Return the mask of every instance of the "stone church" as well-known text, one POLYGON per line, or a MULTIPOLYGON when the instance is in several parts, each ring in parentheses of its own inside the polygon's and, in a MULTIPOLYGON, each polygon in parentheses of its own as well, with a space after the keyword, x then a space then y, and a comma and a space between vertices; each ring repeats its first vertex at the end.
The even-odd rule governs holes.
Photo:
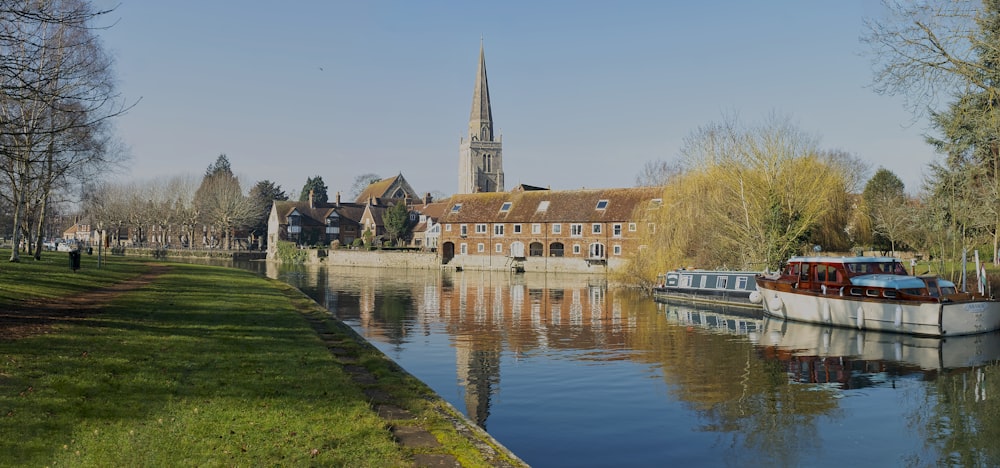
POLYGON ((502 136, 495 136, 486 70, 484 49, 481 42, 479 59, 467 137, 460 139, 459 174, 458 194, 464 194, 486 192, 504 192, 504 175, 502 163, 502 136))

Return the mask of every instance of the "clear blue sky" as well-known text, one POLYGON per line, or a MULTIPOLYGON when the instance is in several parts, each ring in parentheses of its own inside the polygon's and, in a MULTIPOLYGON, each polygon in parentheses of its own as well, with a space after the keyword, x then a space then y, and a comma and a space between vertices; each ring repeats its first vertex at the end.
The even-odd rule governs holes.
MULTIPOLYGON (((848 151, 873 165, 892 169, 915 193, 928 163, 938 158, 923 141, 925 121, 914 122, 899 98, 879 96, 870 89, 871 66, 860 39, 864 18, 882 13, 875 0, 814 1, 506 1, 484 2, 404 1, 168 1, 124 0, 108 19, 117 22, 101 35, 115 59, 123 95, 140 103, 117 123, 119 137, 130 147, 132 159, 122 178, 139 180, 184 173, 201 175, 220 153, 226 153, 236 173, 249 182, 270 179, 296 194, 309 176, 321 175, 331 191, 348 192, 355 175, 371 172, 387 177, 401 172, 418 192, 456 192, 459 140, 467 130, 480 41, 484 37, 494 121, 502 136, 507 188, 522 183, 562 189, 630 186, 646 161, 676 158, 685 135, 734 113, 745 123, 759 123, 772 112, 787 117, 802 130, 819 138, 822 148, 848 151)), ((94 0, 97 6, 116 5, 120 0, 94 0)))

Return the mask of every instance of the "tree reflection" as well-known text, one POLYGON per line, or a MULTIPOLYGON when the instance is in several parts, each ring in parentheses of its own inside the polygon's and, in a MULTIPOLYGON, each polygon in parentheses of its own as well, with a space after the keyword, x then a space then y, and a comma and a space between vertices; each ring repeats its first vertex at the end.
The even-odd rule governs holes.
POLYGON ((1000 406, 991 390, 997 388, 998 377, 993 366, 964 369, 939 375, 923 396, 923 401, 910 418, 910 425, 920 431, 926 442, 930 456, 937 455, 938 460, 924 460, 915 455, 907 459, 908 463, 916 465, 983 466, 1000 466, 1000 447, 996 442, 1000 437, 1000 406))

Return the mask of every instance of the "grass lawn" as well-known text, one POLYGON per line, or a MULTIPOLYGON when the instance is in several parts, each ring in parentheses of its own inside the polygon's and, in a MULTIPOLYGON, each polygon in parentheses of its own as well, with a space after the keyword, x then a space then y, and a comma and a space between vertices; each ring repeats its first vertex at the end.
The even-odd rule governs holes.
MULTIPOLYGON (((464 466, 488 465, 466 439, 458 436, 441 404, 423 384, 401 372, 375 349, 356 339, 317 305, 288 286, 238 270, 170 263, 149 283, 121 294, 100 310, 83 313, 67 311, 62 319, 50 320, 40 333, 0 338, 0 466, 260 466, 267 465, 374 466, 408 466, 414 451, 396 444, 386 424, 370 407, 369 399, 323 342, 337 336, 358 356, 358 363, 376 376, 381 390, 395 394, 403 407, 414 413, 464 466), (317 324, 330 328, 317 334, 317 324)), ((0 312, 31 315, 50 303, 138 276, 152 267, 143 260, 113 257, 103 269, 96 268, 96 258, 84 256, 81 271, 71 272, 65 253, 47 253, 40 262, 25 258, 18 264, 0 263, 0 312)))

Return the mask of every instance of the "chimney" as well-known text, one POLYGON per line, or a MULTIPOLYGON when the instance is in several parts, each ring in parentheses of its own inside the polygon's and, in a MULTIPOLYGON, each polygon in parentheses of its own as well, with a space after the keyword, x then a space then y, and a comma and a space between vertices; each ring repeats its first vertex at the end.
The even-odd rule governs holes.
POLYGON ((341 202, 341 195, 339 191, 337 192, 336 193, 335 204, 338 208, 340 206, 341 202))
POLYGON ((423 202, 425 204, 429 204, 432 202, 432 198, 430 193, 426 191, 423 202))
POLYGON ((311 208, 315 208, 314 201, 314 190, 310 188, 309 195, 309 207, 311 208))

